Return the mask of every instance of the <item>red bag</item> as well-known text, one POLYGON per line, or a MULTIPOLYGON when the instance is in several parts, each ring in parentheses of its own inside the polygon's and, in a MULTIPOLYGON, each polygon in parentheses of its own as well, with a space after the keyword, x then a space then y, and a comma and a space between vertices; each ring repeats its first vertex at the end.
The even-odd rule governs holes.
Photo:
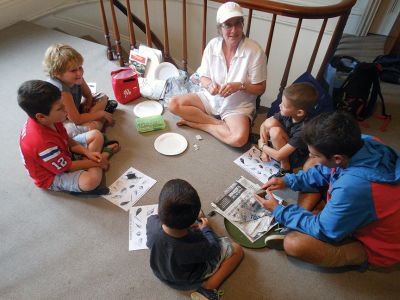
POLYGON ((138 73, 130 68, 124 68, 111 72, 112 81, 112 85, 114 92, 115 97, 118 102, 125 104, 136 99, 140 97, 140 91, 138 81, 138 73))

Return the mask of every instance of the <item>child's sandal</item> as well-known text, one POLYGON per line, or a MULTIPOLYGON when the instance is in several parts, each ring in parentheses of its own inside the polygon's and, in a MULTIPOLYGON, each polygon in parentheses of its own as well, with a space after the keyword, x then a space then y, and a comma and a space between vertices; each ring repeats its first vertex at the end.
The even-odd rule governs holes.
POLYGON ((110 159, 113 155, 119 151, 119 142, 114 140, 115 141, 111 140, 104 144, 103 150, 102 148, 102 153, 106 152, 110 154, 109 155, 107 159, 110 159), (117 144, 118 146, 116 151, 114 148, 107 147, 110 145, 114 145, 112 144, 117 144))

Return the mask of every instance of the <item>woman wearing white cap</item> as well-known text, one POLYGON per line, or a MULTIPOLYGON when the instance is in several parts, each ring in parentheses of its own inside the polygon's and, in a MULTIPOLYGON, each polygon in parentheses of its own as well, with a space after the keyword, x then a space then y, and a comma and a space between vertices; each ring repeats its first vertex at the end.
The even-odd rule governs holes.
POLYGON ((185 125, 206 131, 225 143, 235 147, 240 147, 247 143, 250 130, 250 125, 255 113, 255 104, 257 96, 265 92, 266 84, 266 56, 260 46, 255 42, 245 37, 243 33, 243 9, 235 2, 226 2, 220 6, 217 12, 217 26, 220 36, 215 38, 210 41, 204 51, 201 65, 198 70, 201 84, 203 88, 200 92, 173 97, 170 101, 169 106, 170 111, 183 118, 176 124, 185 125))

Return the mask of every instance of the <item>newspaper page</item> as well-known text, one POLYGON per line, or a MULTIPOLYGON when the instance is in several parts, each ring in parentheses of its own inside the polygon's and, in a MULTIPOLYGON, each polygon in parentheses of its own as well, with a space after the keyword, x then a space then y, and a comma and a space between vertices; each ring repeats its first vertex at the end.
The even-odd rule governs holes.
POLYGON ((260 157, 262 152, 254 146, 253 147, 236 159, 234 162, 236 164, 255 177, 261 182, 263 183, 267 182, 269 177, 274 174, 278 172, 280 165, 276 161, 272 160, 269 162, 265 162, 261 161, 260 157))
POLYGON ((224 191, 224 195, 210 204, 215 208, 215 210, 226 218, 233 224, 252 242, 256 241, 275 225, 272 213, 265 209, 255 200, 254 195, 261 187, 241 176, 240 178, 224 191))

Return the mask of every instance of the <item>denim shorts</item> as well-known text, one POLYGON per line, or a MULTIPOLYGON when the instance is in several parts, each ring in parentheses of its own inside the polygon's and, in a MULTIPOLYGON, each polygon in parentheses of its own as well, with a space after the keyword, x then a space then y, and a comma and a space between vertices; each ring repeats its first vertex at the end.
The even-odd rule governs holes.
POLYGON ((87 133, 85 132, 83 133, 81 133, 73 137, 73 140, 77 142, 84 147, 87 148, 87 133))
POLYGON ((221 237, 217 239, 221 248, 220 257, 210 261, 206 262, 207 266, 207 267, 201 280, 205 280, 214 274, 219 268, 222 262, 232 256, 233 252, 233 247, 232 243, 230 239, 226 237, 221 237))
MULTIPOLYGON (((73 172, 65 172, 58 174, 55 176, 52 184, 49 188, 49 190, 54 191, 63 191, 78 192, 82 192, 79 186, 79 178, 81 174, 84 170, 78 170, 73 172)), ((82 133, 73 137, 73 140, 77 142, 84 147, 87 148, 86 133, 82 133)), ((81 159, 79 154, 73 154, 73 158, 81 159)))
POLYGON ((76 170, 78 171, 70 172, 65 172, 58 174, 55 176, 52 184, 49 188, 50 191, 63 191, 78 192, 82 192, 82 191, 79 187, 79 178, 81 174, 85 170, 76 170))

